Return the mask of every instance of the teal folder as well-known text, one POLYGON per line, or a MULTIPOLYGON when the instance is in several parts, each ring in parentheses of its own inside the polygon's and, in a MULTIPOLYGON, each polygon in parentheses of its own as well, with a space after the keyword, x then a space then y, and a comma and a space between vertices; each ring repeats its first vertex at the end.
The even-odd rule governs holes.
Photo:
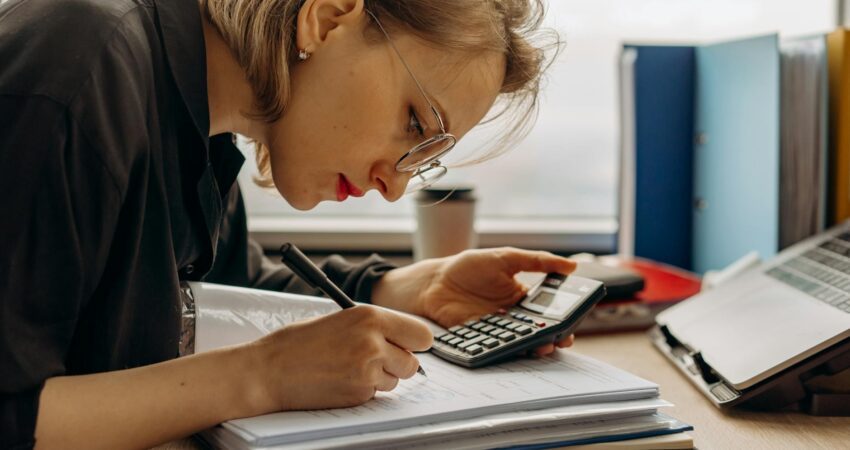
POLYGON ((777 35, 697 47, 696 52, 697 75, 696 84, 694 170, 693 269, 701 273, 707 270, 720 269, 752 250, 758 251, 763 259, 777 254, 779 238, 779 185, 780 61, 777 35))

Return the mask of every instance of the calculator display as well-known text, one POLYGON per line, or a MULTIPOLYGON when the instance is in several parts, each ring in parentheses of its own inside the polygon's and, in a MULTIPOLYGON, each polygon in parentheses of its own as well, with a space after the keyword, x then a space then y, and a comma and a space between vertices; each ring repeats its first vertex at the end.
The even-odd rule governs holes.
POLYGON ((549 318, 555 319, 559 319, 571 313, 580 303, 582 296, 573 293, 547 288, 541 288, 530 298, 522 302, 522 306, 530 310, 549 318))

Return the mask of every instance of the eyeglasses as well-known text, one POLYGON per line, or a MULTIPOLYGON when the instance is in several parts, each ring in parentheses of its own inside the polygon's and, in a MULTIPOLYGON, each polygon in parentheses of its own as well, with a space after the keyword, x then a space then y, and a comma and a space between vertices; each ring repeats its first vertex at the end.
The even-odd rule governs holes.
POLYGON ((413 173, 404 194, 415 192, 428 187, 432 185, 446 174, 447 168, 440 163, 439 159, 446 155, 449 151, 453 149, 457 141, 456 137, 446 131, 442 117, 429 99, 418 80, 413 73, 381 23, 372 11, 366 10, 383 33, 391 47, 412 79, 434 115, 441 132, 415 146, 399 159, 395 166, 397 172, 413 173))

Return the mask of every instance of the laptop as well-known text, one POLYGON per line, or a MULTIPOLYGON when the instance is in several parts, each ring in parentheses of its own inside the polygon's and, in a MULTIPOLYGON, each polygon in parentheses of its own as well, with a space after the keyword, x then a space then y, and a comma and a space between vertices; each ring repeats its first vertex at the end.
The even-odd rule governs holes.
POLYGON ((799 385, 806 372, 838 355, 850 360, 850 222, 846 222, 823 233, 795 244, 768 261, 717 287, 699 294, 660 313, 652 333, 654 344, 718 405, 737 403, 751 396, 756 387, 761 392, 771 389, 765 384, 790 381, 781 377, 793 372, 791 383, 799 385))

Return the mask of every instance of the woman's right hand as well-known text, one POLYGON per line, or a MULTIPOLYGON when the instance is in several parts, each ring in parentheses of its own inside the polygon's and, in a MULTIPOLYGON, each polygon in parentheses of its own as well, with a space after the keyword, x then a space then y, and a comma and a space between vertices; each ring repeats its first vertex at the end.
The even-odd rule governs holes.
POLYGON ((258 380, 252 390, 260 413, 287 410, 319 409, 355 406, 370 400, 377 391, 389 391, 396 387, 400 379, 411 378, 416 372, 420 362, 410 351, 424 351, 431 347, 433 339, 431 331, 420 321, 388 310, 368 305, 360 305, 336 313, 291 324, 250 344, 247 349, 252 352, 253 372, 245 380, 258 380))

